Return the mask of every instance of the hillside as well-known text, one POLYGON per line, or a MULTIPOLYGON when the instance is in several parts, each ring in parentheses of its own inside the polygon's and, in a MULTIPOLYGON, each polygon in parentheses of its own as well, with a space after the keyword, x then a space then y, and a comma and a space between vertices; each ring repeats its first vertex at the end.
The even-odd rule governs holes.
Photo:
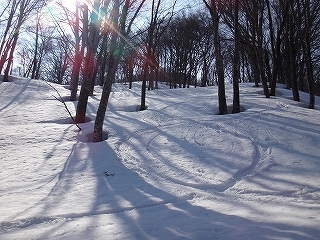
MULTIPOLYGON (((260 88, 255 88, 250 84, 240 84, 241 103, 245 111, 239 114, 217 115, 217 87, 181 89, 169 89, 163 84, 159 90, 147 92, 147 110, 140 112, 135 111, 140 101, 140 87, 137 83, 131 91, 123 84, 114 85, 104 124, 110 139, 99 143, 88 142, 94 121, 81 124, 82 132, 72 125, 63 105, 54 98, 57 94, 44 81, 16 78, 8 83, 0 83, 0 239, 184 239, 320 239, 320 123, 319 98, 316 98, 316 110, 306 109, 308 96, 301 92, 302 103, 291 101, 291 92, 279 86, 276 97, 265 99, 260 88)), ((96 87, 94 96, 90 97, 88 107, 88 117, 94 119, 102 88, 96 87)), ((54 85, 64 98, 70 93, 64 86, 54 85)), ((228 105, 232 103, 232 86, 227 86, 228 105)), ((69 109, 75 114, 75 103, 67 102, 69 109)))

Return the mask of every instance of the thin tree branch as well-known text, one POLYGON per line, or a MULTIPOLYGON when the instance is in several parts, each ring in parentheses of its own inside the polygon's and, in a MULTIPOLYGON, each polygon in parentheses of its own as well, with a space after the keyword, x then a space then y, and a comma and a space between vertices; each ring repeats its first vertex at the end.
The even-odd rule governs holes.
POLYGON ((45 82, 46 84, 56 91, 59 97, 59 100, 56 96, 52 95, 55 99, 64 104, 64 106, 66 110, 70 116, 73 122, 78 128, 81 132, 82 129, 76 122, 70 111, 67 106, 64 100, 57 89, 46 81, 45 82))

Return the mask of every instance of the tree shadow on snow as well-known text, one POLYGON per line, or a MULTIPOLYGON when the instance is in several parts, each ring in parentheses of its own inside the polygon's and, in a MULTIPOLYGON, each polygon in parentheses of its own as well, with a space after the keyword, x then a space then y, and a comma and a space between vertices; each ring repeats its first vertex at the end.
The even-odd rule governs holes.
MULTIPOLYGON (((298 239, 314 239, 320 235, 320 231, 313 228, 295 226, 290 224, 284 224, 260 222, 233 215, 233 213, 226 214, 220 213, 219 209, 213 210, 192 204, 198 197, 192 193, 184 194, 173 194, 168 190, 153 186, 147 179, 123 165, 122 161, 106 141, 99 143, 84 143, 89 149, 84 168, 92 166, 93 179, 96 183, 94 194, 88 201, 92 202, 90 212, 66 214, 60 217, 68 218, 68 221, 76 221, 83 218, 88 218, 85 228, 79 228, 71 234, 79 239, 83 237, 94 239, 102 235, 108 238, 116 237, 130 239, 277 239, 283 238, 298 239)), ((42 237, 56 236, 66 222, 57 222, 58 226, 45 233, 42 237)), ((61 174, 61 179, 65 177, 67 181, 76 181, 72 175, 68 175, 69 167, 73 165, 68 163, 61 174)), ((78 154, 74 153, 68 161, 77 161, 78 154)), ((68 188, 58 190, 61 193, 75 190, 68 188)), ((245 207, 250 208, 239 204, 239 208, 245 207)), ((70 236, 67 231, 65 236, 70 236)), ((60 194, 59 198, 64 198, 60 194)))

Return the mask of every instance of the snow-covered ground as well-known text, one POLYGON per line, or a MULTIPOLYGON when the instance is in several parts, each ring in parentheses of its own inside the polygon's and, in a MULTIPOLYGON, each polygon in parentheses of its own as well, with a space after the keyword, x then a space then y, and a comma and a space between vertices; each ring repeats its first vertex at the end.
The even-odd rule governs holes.
MULTIPOLYGON (((140 100, 140 87, 136 84, 131 91, 123 84, 114 85, 106 117, 105 126, 110 138, 100 143, 92 143, 87 140, 93 128, 93 122, 81 124, 82 132, 72 125, 63 105, 51 95, 58 96, 43 80, 16 79, 8 83, 0 83, 0 239, 187 239, 320 239, 320 117, 319 104, 314 111, 306 108, 308 96, 302 93, 302 103, 291 101, 291 91, 279 87, 277 96, 266 100, 260 88, 255 88, 250 84, 241 84, 241 102, 246 111, 239 114, 217 115, 217 88, 168 89, 164 84, 161 89, 147 92, 147 110, 140 112, 134 111, 140 100)), ((89 98, 88 115, 93 120, 98 105, 101 88, 96 88, 94 96, 89 98)), ((63 86, 54 85, 65 98, 70 92, 63 86)), ((232 87, 227 85, 228 104, 232 104, 232 87)), ((75 103, 67 102, 69 109, 75 114, 75 103)))

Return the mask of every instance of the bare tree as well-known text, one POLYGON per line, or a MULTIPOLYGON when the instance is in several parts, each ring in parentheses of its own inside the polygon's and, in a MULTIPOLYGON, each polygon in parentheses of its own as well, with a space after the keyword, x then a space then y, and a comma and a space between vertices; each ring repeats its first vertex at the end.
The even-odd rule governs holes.
POLYGON ((145 0, 138 1, 134 0, 125 0, 124 5, 123 3, 121 14, 119 13, 120 8, 120 4, 119 0, 114 0, 114 4, 112 9, 110 18, 111 22, 111 38, 109 48, 109 62, 107 65, 107 75, 104 82, 102 94, 98 109, 94 127, 93 140, 95 142, 102 141, 103 137, 103 124, 107 107, 108 102, 111 91, 112 85, 115 79, 116 72, 118 68, 120 58, 122 54, 125 43, 131 44, 128 40, 128 36, 131 30, 132 25, 142 7, 145 2, 145 0), (134 8, 132 18, 128 20, 128 13, 130 8, 134 8))
POLYGON ((75 121, 78 123, 84 123, 86 118, 86 112, 88 100, 91 91, 94 71, 95 67, 95 55, 97 51, 98 45, 100 25, 101 23, 99 19, 99 14, 98 16, 100 5, 100 0, 94 0, 93 7, 91 14, 89 26, 87 27, 88 6, 84 3, 84 22, 83 31, 88 33, 88 36, 83 36, 89 38, 86 42, 86 55, 84 61, 83 77, 82 82, 76 113, 75 121))
POLYGON ((216 65, 218 81, 218 88, 219 110, 219 114, 221 115, 226 114, 228 113, 226 100, 225 89, 224 67, 221 46, 220 34, 219 29, 219 3, 214 0, 206 1, 208 0, 203 0, 204 3, 206 7, 209 11, 213 21, 214 37, 214 44, 216 61, 216 65))
POLYGON ((38 63, 37 59, 39 42, 39 33, 40 23, 40 19, 39 12, 37 13, 36 22, 36 30, 35 47, 33 61, 32 74, 31 78, 34 79, 38 77, 36 75, 38 63))
POLYGON ((9 26, 11 33, 8 38, 8 32, 5 31, 6 33, 3 39, 3 43, 4 49, 1 42, 1 51, 0 68, 0 72, 3 68, 5 63, 7 63, 4 73, 4 81, 8 81, 8 76, 12 66, 13 60, 14 52, 16 48, 22 27, 26 20, 30 18, 34 12, 37 12, 39 8, 42 8, 46 2, 46 0, 13 0, 12 3, 6 30, 9 26))
MULTIPOLYGON (((75 38, 75 44, 74 51, 75 49, 73 64, 70 83, 70 89, 71 93, 70 100, 72 101, 76 101, 79 81, 80 70, 83 59, 84 50, 85 44, 85 34, 86 36, 85 28, 83 28, 82 34, 82 46, 80 45, 81 43, 80 28, 80 4, 78 0, 76 3, 76 9, 74 17, 75 19, 74 21, 73 30, 75 38)), ((88 20, 84 18, 83 21, 85 22, 84 27, 87 21, 88 20)), ((85 9, 85 13, 87 12, 85 9)))
POLYGON ((111 17, 112 23, 112 28, 111 26, 112 31, 110 44, 109 49, 110 53, 110 57, 108 67, 108 72, 106 77, 106 81, 104 84, 103 90, 100 102, 98 109, 94 127, 93 142, 97 142, 102 141, 103 137, 103 124, 109 96, 111 92, 112 83, 116 73, 117 67, 118 56, 114 54, 117 49, 116 49, 119 32, 119 27, 118 23, 119 19, 119 12, 120 4, 119 0, 114 0, 114 4, 111 17))
POLYGON ((143 78, 141 92, 141 101, 140 110, 146 110, 146 95, 147 79, 149 76, 149 89, 154 89, 154 77, 159 70, 158 66, 158 62, 156 54, 158 45, 161 37, 171 20, 177 0, 172 1, 172 5, 165 9, 170 11, 163 11, 160 7, 164 5, 164 0, 152 0, 151 5, 151 14, 149 22, 147 28, 147 34, 145 42, 145 54, 144 58, 145 58, 143 69, 144 73, 143 74, 143 78), (163 22, 167 22, 165 26, 161 26, 163 22), (168 17, 167 21, 164 20, 168 17))
POLYGON ((236 0, 234 4, 234 50, 233 71, 233 106, 232 113, 239 113, 240 111, 240 93, 239 89, 240 69, 240 42, 239 15, 239 2, 240 1, 236 0))
POLYGON ((304 26, 302 33, 300 32, 301 36, 302 48, 306 66, 306 72, 308 85, 309 95, 309 108, 314 110, 315 102, 315 90, 314 81, 315 83, 314 76, 314 67, 312 54, 312 50, 313 36, 316 34, 314 30, 317 24, 314 24, 318 21, 316 16, 319 16, 320 10, 319 4, 317 2, 308 0, 304 0, 303 18, 304 22, 303 26, 304 26))
MULTIPOLYGON (((70 54, 73 48, 71 41, 66 41, 64 37, 57 34, 57 36, 53 38, 47 46, 46 53, 43 58, 40 69, 40 73, 39 76, 40 78, 50 82, 54 82, 60 84, 68 84, 70 77, 73 63, 70 54)), ((40 49, 42 52, 42 47, 40 49)), ((70 38, 71 40, 71 35, 70 38)))
POLYGON ((2 70, 4 65, 7 60, 8 53, 9 53, 13 35, 13 34, 12 30, 11 32, 9 31, 16 27, 15 26, 14 23, 14 19, 16 14, 19 3, 17 0, 12 0, 14 1, 9 1, 1 15, 3 16, 7 9, 9 13, 8 13, 6 26, 4 31, 2 35, 0 50, 1 57, 0 60, 0 73, 2 70))

